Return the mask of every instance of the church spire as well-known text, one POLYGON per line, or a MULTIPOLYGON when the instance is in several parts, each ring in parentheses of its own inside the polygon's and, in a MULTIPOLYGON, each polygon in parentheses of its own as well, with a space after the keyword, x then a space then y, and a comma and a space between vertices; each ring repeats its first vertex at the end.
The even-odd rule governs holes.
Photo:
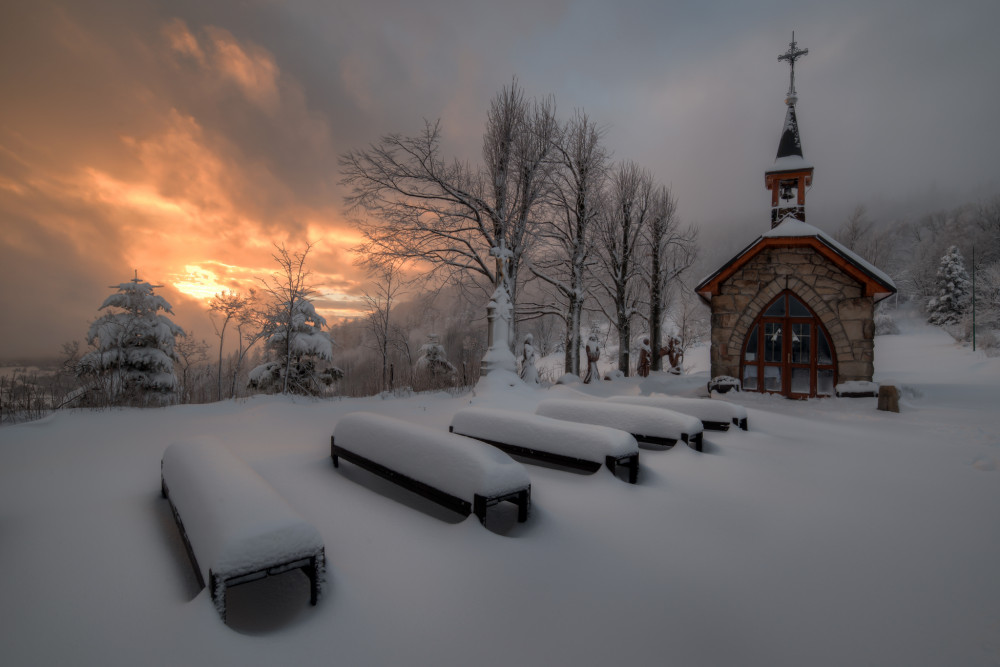
POLYGON ((772 192, 772 204, 771 227, 775 227, 787 217, 791 216, 801 221, 805 222, 805 191, 812 183, 813 167, 804 160, 795 106, 798 100, 795 88, 795 62, 808 53, 808 49, 799 49, 792 32, 792 39, 786 52, 778 56, 778 61, 788 61, 790 68, 790 82, 785 101, 787 106, 785 120, 781 135, 774 165, 767 172, 765 178, 767 189, 772 192))

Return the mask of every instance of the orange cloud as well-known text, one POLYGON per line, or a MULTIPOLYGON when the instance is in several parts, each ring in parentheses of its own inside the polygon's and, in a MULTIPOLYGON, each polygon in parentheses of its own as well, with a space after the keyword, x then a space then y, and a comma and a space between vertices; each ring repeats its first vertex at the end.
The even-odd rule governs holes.
POLYGON ((204 53, 200 46, 196 37, 189 31, 185 22, 179 19, 174 19, 167 24, 163 29, 163 33, 167 37, 170 47, 174 50, 182 54, 193 58, 203 65, 205 64, 206 58, 204 53))

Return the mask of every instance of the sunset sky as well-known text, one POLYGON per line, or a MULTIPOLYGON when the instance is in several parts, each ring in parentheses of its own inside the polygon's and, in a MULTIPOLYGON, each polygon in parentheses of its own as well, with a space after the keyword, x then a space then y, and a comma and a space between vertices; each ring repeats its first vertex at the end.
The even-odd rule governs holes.
POLYGON ((113 285, 137 275, 154 283, 174 306, 176 321, 200 339, 213 337, 204 302, 223 288, 241 288, 273 270, 272 243, 316 243, 310 263, 322 295, 321 312, 330 317, 357 313, 364 279, 348 249, 360 240, 343 211, 338 156, 391 132, 418 133, 424 119, 442 119, 445 154, 477 162, 489 99, 516 75, 529 96, 554 95, 561 117, 580 107, 607 127, 606 141, 616 158, 637 160, 675 190, 681 217, 701 228, 706 257, 721 259, 768 228, 768 199, 762 174, 773 158, 784 113, 787 67, 775 58, 787 48, 792 32, 809 53, 796 68, 804 152, 817 171, 809 198, 810 222, 832 231, 856 204, 866 204, 875 217, 925 212, 1000 193, 1000 89, 998 85, 1000 2, 966 1, 711 2, 510 0, 503 2, 465 2, 460 0, 335 2, 136 0, 102 1, 14 0, 3 5, 0 37, 0 359, 58 353, 60 343, 81 338, 113 285))

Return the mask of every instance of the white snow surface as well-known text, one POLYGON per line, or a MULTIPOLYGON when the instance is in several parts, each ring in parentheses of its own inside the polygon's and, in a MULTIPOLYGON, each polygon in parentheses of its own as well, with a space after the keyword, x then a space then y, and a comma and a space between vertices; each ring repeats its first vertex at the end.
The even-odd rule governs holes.
POLYGON ((215 438, 194 438, 183 442, 176 442, 167 447, 162 460, 162 475, 195 553, 205 582, 209 582, 209 571, 225 578, 314 555, 323 550, 323 541, 317 529, 300 517, 277 492, 246 463, 231 453, 215 438))
POLYGON ((490 497, 522 489, 530 485, 530 479, 525 467, 500 450, 474 439, 452 434, 445 429, 416 425, 405 421, 367 412, 357 412, 345 416, 338 422, 334 434, 336 444, 350 451, 412 478, 457 497, 472 502, 475 494, 490 497))
POLYGON ((704 431, 700 419, 678 412, 657 407, 612 403, 602 401, 563 399, 545 399, 538 404, 536 414, 582 424, 591 424, 605 426, 651 437, 678 439, 683 435, 694 435, 704 431))
POLYGON ((532 507, 527 523, 517 523, 506 503, 490 509, 499 524, 459 521, 360 469, 332 468, 328 438, 345 414, 362 409, 445 431, 455 412, 470 405, 531 412, 543 397, 668 392, 692 396, 707 383, 707 346, 686 354, 685 364, 701 363, 692 375, 651 377, 541 389, 499 381, 466 394, 427 393, 396 399, 319 399, 260 396, 250 400, 163 408, 61 411, 39 422, 0 427, 0 662, 6 665, 292 665, 296 664, 482 666, 713 665, 842 667, 846 664, 985 667, 1000 662, 1000 432, 1000 360, 958 345, 942 330, 898 317, 901 334, 875 338, 875 380, 901 388, 900 413, 878 412, 875 399, 830 398, 798 402, 745 391, 725 398, 748 409, 753 431, 706 432, 704 454, 682 447, 644 453, 638 485, 627 485, 609 475, 584 476, 531 465, 532 507), (329 566, 323 599, 311 608, 306 577, 295 571, 232 588, 223 625, 204 590, 198 590, 166 501, 159 496, 160 458, 171 441, 214 435, 266 480, 324 539, 329 566))
POLYGON ((595 462, 603 463, 606 456, 629 456, 638 453, 638 445, 634 437, 627 432, 617 429, 591 425, 578 424, 517 411, 470 407, 457 412, 450 423, 456 432, 472 437, 487 439, 508 444, 595 462))
POLYGON ((878 394, 879 386, 878 382, 862 381, 856 381, 848 381, 840 383, 835 386, 836 393, 873 393, 878 394))
POLYGON ((747 412, 745 407, 717 399, 707 398, 693 398, 670 396, 663 394, 656 394, 648 396, 618 396, 608 398, 609 402, 622 403, 666 409, 692 416, 703 421, 709 421, 731 423, 733 419, 742 419, 747 417, 747 412))
POLYGON ((791 155, 778 158, 766 169, 767 173, 771 173, 785 171, 793 171, 813 168, 813 165, 807 161, 801 156, 795 155, 791 155))

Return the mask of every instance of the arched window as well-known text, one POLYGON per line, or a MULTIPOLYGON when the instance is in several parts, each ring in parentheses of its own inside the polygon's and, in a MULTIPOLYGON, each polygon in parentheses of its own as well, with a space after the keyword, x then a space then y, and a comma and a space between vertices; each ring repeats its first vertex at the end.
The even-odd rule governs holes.
POLYGON ((833 394, 836 381, 836 362, 829 335, 822 323, 812 310, 792 292, 786 290, 776 297, 762 312, 746 336, 741 358, 741 377, 744 390, 777 393, 793 397, 827 396, 833 394))

